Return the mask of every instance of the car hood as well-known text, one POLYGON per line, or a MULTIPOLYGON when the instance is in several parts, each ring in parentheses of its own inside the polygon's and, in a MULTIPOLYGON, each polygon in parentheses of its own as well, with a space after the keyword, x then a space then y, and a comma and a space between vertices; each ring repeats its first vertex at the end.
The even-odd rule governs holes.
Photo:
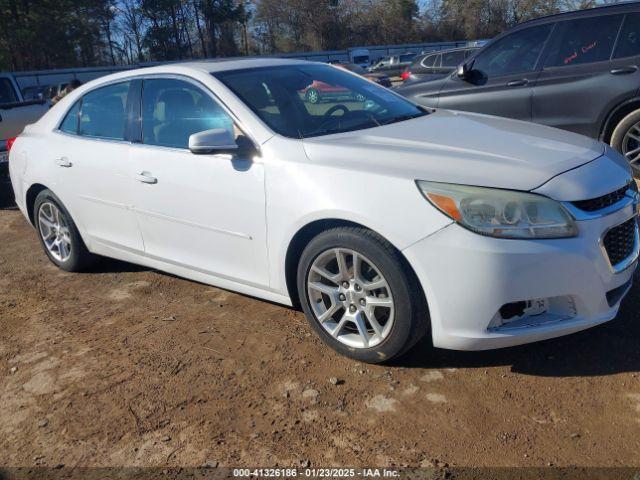
POLYGON ((603 155, 605 145, 587 137, 531 123, 472 113, 438 110, 427 116, 369 129, 304 139, 305 150, 311 161, 348 169, 416 179, 520 190, 533 190, 555 176, 589 162, 603 155))

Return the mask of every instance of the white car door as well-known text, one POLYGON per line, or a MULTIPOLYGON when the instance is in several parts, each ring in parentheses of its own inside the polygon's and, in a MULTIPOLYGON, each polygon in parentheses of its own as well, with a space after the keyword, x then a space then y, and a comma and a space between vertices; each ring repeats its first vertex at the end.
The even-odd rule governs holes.
POLYGON ((162 261, 226 279, 263 287, 268 285, 268 269, 266 239, 264 169, 260 160, 241 155, 216 154, 193 154, 188 148, 188 139, 191 134, 210 129, 223 127, 237 131, 231 118, 209 93, 202 87, 189 81, 175 78, 150 78, 143 81, 140 143, 133 143, 131 157, 136 181, 133 200, 147 255, 162 261))
POLYGON ((49 154, 57 172, 54 193, 58 194, 71 212, 74 219, 88 236, 91 243, 97 242, 107 247, 127 250, 140 253, 144 251, 142 240, 135 215, 131 209, 133 180, 129 155, 130 147, 126 130, 126 111, 129 101, 129 88, 132 82, 122 82, 91 90, 69 110, 58 131, 49 144, 49 154))

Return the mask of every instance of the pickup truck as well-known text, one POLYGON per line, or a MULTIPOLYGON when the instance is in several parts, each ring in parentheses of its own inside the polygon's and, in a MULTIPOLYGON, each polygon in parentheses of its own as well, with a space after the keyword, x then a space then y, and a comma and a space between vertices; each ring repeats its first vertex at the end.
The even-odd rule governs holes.
POLYGON ((0 207, 6 206, 13 203, 13 190, 11 186, 8 169, 7 140, 15 137, 21 133, 25 126, 38 120, 50 107, 50 103, 44 99, 36 99, 25 101, 19 88, 12 75, 0 74, 0 207))

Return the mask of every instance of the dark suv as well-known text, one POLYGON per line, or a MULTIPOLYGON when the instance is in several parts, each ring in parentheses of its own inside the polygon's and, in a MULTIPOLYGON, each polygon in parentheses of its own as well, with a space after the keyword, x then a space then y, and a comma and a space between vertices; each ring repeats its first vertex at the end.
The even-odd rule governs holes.
POLYGON ((640 174, 640 4, 635 2, 554 15, 523 23, 500 35, 458 67, 457 71, 443 79, 399 87, 397 91, 418 103, 426 106, 485 113, 536 122, 572 131, 605 141, 624 154, 634 168, 636 174, 640 174))

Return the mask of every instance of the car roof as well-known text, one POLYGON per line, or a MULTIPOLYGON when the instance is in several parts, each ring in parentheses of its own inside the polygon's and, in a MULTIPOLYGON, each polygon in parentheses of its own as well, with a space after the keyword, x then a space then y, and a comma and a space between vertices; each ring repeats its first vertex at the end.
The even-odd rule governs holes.
POLYGON ((163 74, 186 74, 189 70, 209 73, 254 68, 280 66, 303 65, 316 65, 320 62, 310 62, 305 60, 291 59, 287 59, 272 57, 235 57, 233 58, 225 58, 195 61, 171 62, 122 71, 100 77, 86 83, 79 88, 80 91, 88 90, 87 86, 91 87, 117 80, 121 80, 142 75, 163 74))
POLYGON ((220 71, 236 70, 240 69, 266 67, 271 66, 281 66, 316 63, 304 60, 280 58, 274 57, 234 57, 230 58, 223 58, 207 60, 182 62, 175 64, 184 67, 202 70, 212 73, 220 71))
MULTIPOLYGON (((626 13, 640 11, 640 1, 633 1, 601 6, 548 15, 540 17, 520 23, 513 28, 516 29, 522 26, 527 26, 535 24, 542 24, 552 22, 569 20, 574 18, 578 18, 605 15, 620 13, 626 13)), ((507 30, 511 31, 512 29, 507 30)))

